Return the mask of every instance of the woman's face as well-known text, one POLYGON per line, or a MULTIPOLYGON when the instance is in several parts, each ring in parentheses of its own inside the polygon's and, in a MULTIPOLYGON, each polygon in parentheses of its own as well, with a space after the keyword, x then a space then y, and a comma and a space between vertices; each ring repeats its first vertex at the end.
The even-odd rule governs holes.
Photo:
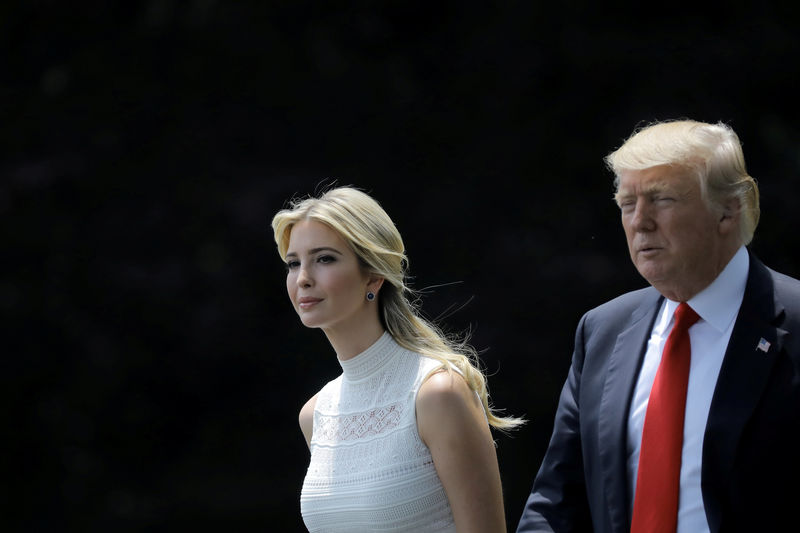
POLYGON ((287 269, 287 290, 291 301, 304 326, 330 330, 357 325, 366 318, 368 313, 375 311, 377 300, 370 302, 365 298, 370 289, 370 277, 361 267, 356 255, 338 233, 325 224, 312 220, 304 220, 294 225, 291 231, 286 257, 287 269))

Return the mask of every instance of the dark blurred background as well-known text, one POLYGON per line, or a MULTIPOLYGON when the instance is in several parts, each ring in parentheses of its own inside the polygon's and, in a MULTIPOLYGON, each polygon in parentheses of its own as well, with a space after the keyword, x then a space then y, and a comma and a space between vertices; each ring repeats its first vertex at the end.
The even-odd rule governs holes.
POLYGON ((515 526, 549 438, 559 391, 569 365, 575 325, 583 312, 624 291, 645 285, 630 265, 603 157, 643 121, 682 117, 730 123, 742 138, 750 172, 761 184, 763 216, 752 248, 770 267, 799 276, 796 194, 800 165, 798 4, 762 2, 668 13, 662 5, 640 11, 588 2, 510 2, 494 7, 457 3, 152 1, 131 2, 7 2, 0 7, 0 231, 3 235, 0 304, 5 340, 0 370, 3 392, 3 529, 23 531, 303 531, 297 500, 309 454, 295 422, 301 404, 341 370, 322 332, 303 329, 290 306, 268 222, 287 200, 335 183, 356 185, 372 193, 390 213, 405 238, 415 289, 428 289, 422 309, 452 332, 471 330, 488 372, 495 405, 531 421, 511 436, 496 435, 510 530, 515 526))

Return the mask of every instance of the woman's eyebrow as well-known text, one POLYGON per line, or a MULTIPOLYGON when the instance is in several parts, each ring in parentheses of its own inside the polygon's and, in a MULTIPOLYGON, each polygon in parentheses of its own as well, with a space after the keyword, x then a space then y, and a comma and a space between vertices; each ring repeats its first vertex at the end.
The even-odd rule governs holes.
POLYGON ((324 251, 328 251, 333 252, 339 255, 343 255, 341 252, 334 248, 325 246, 323 247, 314 248, 308 251, 310 252, 308 253, 313 254, 318 253, 324 251))
MULTIPOLYGON (((331 247, 324 246, 320 247, 314 248, 308 251, 309 254, 313 254, 318 253, 324 251, 329 251, 335 253, 339 255, 344 255, 336 249, 331 247)), ((286 257, 297 257, 299 253, 291 251, 286 254, 286 257)))

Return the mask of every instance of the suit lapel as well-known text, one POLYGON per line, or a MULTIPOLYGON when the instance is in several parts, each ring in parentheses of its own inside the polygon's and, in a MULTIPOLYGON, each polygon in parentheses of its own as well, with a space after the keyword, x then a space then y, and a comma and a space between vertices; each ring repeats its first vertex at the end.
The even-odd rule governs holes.
POLYGON ((786 331, 773 325, 776 317, 783 313, 783 307, 775 298, 773 281, 768 269, 751 254, 749 275, 742 304, 724 358, 712 400, 704 438, 702 468, 702 489, 707 518, 712 532, 719 531, 722 511, 721 497, 728 489, 727 482, 731 477, 736 451, 744 426, 752 414, 765 388, 777 355, 781 349, 786 331))
POLYGON ((627 531, 629 519, 628 514, 629 503, 627 481, 627 422, 631 398, 646 347, 661 299, 661 295, 653 290, 648 292, 636 310, 632 313, 628 328, 619 334, 608 364, 600 408, 599 433, 599 450, 603 473, 603 484, 613 531, 627 531))

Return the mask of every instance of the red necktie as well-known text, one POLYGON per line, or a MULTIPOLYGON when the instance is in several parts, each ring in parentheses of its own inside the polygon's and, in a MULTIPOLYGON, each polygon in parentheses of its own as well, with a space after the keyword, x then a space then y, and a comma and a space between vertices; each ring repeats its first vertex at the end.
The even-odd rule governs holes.
POLYGON ((683 301, 675 311, 675 323, 666 342, 648 402, 642 435, 632 522, 631 533, 672 533, 676 532, 681 460, 685 410, 691 355, 691 346, 688 330, 700 317, 683 301))

